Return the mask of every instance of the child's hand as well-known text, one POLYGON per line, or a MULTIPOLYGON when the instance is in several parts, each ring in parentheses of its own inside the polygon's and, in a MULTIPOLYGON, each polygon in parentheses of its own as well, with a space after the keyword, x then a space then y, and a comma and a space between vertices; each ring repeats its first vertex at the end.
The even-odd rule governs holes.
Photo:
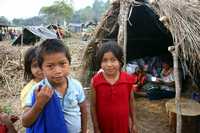
POLYGON ((153 82, 157 83, 161 83, 161 78, 156 77, 155 81, 153 82))
POLYGON ((138 133, 138 132, 135 125, 132 125, 131 130, 131 132, 129 133, 138 133))
POLYGON ((11 126, 12 125, 12 121, 10 119, 9 115, 5 113, 0 113, 0 124, 6 125, 7 126, 11 126))
POLYGON ((36 95, 36 103, 37 107, 39 107, 41 109, 46 105, 52 96, 54 92, 51 88, 50 90, 46 85, 43 89, 38 89, 35 91, 36 95))

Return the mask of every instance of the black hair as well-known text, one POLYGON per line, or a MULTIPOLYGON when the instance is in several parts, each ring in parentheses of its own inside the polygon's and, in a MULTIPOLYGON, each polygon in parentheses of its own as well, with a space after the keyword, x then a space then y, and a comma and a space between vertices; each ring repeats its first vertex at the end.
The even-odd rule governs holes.
POLYGON ((101 66, 101 64, 104 54, 108 52, 112 52, 113 54, 118 60, 121 64, 121 67, 124 65, 123 52, 122 48, 118 45, 116 41, 106 41, 108 42, 104 42, 101 46, 97 52, 96 58, 97 60, 97 64, 98 66, 96 67, 100 68, 101 66))
POLYGON ((44 61, 43 57, 45 54, 60 53, 64 53, 70 64, 71 64, 71 58, 70 53, 68 47, 66 47, 62 41, 58 39, 46 39, 46 40, 42 42, 39 46, 37 50, 37 61, 40 68, 42 68, 42 65, 44 61))
POLYGON ((24 59, 24 78, 27 82, 28 81, 34 78, 34 77, 31 71, 31 65, 33 60, 35 59, 36 61, 36 47, 32 47, 28 49, 25 54, 24 59))
POLYGON ((171 53, 170 53, 163 55, 161 58, 161 59, 163 63, 167 63, 170 67, 173 67, 173 55, 172 57, 171 53))

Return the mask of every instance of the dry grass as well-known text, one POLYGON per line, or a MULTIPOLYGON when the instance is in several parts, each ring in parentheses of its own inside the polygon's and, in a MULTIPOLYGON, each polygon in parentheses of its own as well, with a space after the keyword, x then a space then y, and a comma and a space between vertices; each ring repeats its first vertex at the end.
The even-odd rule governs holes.
POLYGON ((0 97, 8 97, 15 96, 19 95, 19 93, 24 84, 23 79, 23 51, 28 47, 22 47, 24 48, 18 47, 12 47, 7 43, 9 42, 4 42, 6 43, 1 44, 0 51, 0 97))

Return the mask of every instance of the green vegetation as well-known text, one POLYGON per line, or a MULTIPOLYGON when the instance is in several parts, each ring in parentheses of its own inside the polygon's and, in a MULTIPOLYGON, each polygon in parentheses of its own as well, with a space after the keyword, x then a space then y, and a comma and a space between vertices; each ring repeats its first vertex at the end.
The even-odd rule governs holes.
POLYGON ((2 107, 2 112, 9 114, 10 114, 14 113, 12 112, 12 108, 11 105, 6 105, 2 107))
POLYGON ((106 2, 105 2, 102 0, 95 0, 92 6, 93 7, 88 6, 75 12, 73 16, 71 21, 74 22, 79 22, 83 23, 89 21, 95 21, 95 22, 99 21, 101 17, 105 12, 108 8, 109 6, 109 2, 110 4, 109 0, 106 2))
POLYGON ((6 19, 8 18, 3 17, 5 16, 0 16, 0 24, 4 24, 9 25, 11 23, 6 19))
POLYGON ((65 1, 55 1, 53 5, 49 6, 42 7, 40 10, 40 15, 44 15, 42 16, 47 18, 48 22, 56 24, 63 24, 65 20, 66 21, 69 21, 71 17, 73 14, 73 10, 71 5, 66 3, 65 1))
POLYGON ((71 22, 80 23, 84 23, 89 21, 98 22, 101 18, 101 17, 109 7, 110 0, 107 0, 105 3, 105 0, 94 0, 94 2, 92 6, 88 6, 79 10, 74 12, 72 4, 66 0, 58 0, 53 3, 53 4, 49 6, 45 6, 41 8, 39 12, 39 16, 34 16, 30 18, 25 19, 19 18, 14 18, 12 21, 12 23, 7 20, 4 16, 0 17, 0 23, 9 24, 11 24, 15 26, 26 26, 39 25, 58 24, 62 25, 66 23, 63 22, 67 22, 67 23, 71 22))

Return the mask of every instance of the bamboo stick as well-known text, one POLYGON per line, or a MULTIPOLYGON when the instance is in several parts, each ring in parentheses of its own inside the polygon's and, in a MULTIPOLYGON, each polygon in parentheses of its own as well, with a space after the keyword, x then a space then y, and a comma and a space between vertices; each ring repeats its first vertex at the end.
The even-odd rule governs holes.
POLYGON ((182 124, 181 109, 180 101, 181 91, 181 85, 179 73, 178 62, 178 55, 179 53, 178 48, 180 47, 176 46, 171 46, 167 49, 172 53, 173 57, 174 70, 175 84, 176 93, 175 100, 176 108, 177 116, 177 117, 176 121, 177 119, 176 129, 176 133, 181 133, 182 129, 182 124))

